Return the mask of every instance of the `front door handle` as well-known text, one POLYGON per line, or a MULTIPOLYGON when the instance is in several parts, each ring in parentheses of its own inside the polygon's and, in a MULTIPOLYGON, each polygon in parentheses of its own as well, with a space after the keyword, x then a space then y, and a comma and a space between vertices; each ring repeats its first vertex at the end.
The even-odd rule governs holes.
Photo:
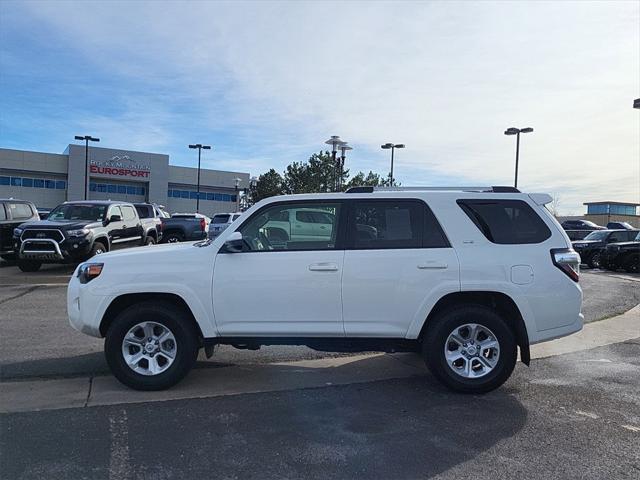
POLYGON ((448 267, 447 263, 443 262, 433 261, 427 261, 417 265, 418 270, 419 269, 447 269, 448 267))
POLYGON ((308 267, 310 271, 338 271, 338 265, 334 263, 326 262, 328 263, 320 263, 312 264, 308 267))

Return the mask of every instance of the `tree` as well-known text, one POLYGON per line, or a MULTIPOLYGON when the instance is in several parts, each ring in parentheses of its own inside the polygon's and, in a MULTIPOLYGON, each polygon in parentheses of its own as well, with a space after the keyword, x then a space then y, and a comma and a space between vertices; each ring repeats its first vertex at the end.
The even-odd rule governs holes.
POLYGON ((561 202, 561 198, 559 194, 556 193, 552 195, 552 200, 548 206, 549 210, 555 218, 559 216, 559 209, 561 202))
POLYGON ((280 195, 284 193, 284 181, 282 176, 272 168, 269 171, 259 176, 256 186, 252 186, 250 193, 251 203, 255 203, 265 198, 280 195))
MULTIPOLYGON (((284 176, 285 191, 292 194, 303 193, 313 193, 334 191, 336 182, 337 168, 330 152, 326 151, 313 154, 306 162, 295 162, 287 166, 284 176)), ((348 177, 349 173, 347 169, 343 174, 343 182, 348 177)))

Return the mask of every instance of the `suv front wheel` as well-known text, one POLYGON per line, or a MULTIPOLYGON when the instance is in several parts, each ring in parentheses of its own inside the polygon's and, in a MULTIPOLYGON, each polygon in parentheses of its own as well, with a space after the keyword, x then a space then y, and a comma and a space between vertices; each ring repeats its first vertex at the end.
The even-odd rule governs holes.
POLYGON ((499 315, 490 309, 480 305, 467 305, 448 310, 440 314, 428 324, 422 345, 424 359, 430 371, 444 384, 453 390, 464 393, 486 393, 502 385, 509 377, 514 369, 517 358, 517 346, 513 332, 499 315))
POLYGON ((170 303, 145 301, 128 307, 116 317, 107 332, 105 342, 105 353, 107 362, 112 372, 119 381, 133 389, 142 390, 161 390, 173 386, 186 376, 195 363, 199 349, 198 337, 185 311, 170 303))

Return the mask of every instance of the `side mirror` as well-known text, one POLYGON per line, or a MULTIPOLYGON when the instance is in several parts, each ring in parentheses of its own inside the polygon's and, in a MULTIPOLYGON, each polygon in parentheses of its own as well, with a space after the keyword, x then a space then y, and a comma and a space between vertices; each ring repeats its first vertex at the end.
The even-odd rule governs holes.
POLYGON ((112 215, 108 218, 107 223, 118 222, 122 220, 121 216, 119 215, 112 215))
POLYGON ((244 242, 243 237, 241 233, 237 231, 230 234, 227 238, 224 244, 223 249, 224 247, 224 252, 229 253, 238 253, 244 251, 244 242))

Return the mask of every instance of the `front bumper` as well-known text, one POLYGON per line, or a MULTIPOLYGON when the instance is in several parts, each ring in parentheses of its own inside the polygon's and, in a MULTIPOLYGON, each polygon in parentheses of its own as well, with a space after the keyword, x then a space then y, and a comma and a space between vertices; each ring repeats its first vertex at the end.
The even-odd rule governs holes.
POLYGON ((70 325, 76 330, 90 336, 101 338, 100 327, 100 321, 113 297, 98 295, 94 294, 88 286, 89 284, 81 284, 78 277, 78 267, 74 272, 69 283, 67 291, 67 312, 70 325))
POLYGON ((36 239, 14 240, 14 247, 20 259, 40 261, 46 263, 58 263, 75 262, 83 259, 88 255, 91 250, 92 243, 90 239, 86 238, 66 238, 61 242, 46 238, 36 239))

